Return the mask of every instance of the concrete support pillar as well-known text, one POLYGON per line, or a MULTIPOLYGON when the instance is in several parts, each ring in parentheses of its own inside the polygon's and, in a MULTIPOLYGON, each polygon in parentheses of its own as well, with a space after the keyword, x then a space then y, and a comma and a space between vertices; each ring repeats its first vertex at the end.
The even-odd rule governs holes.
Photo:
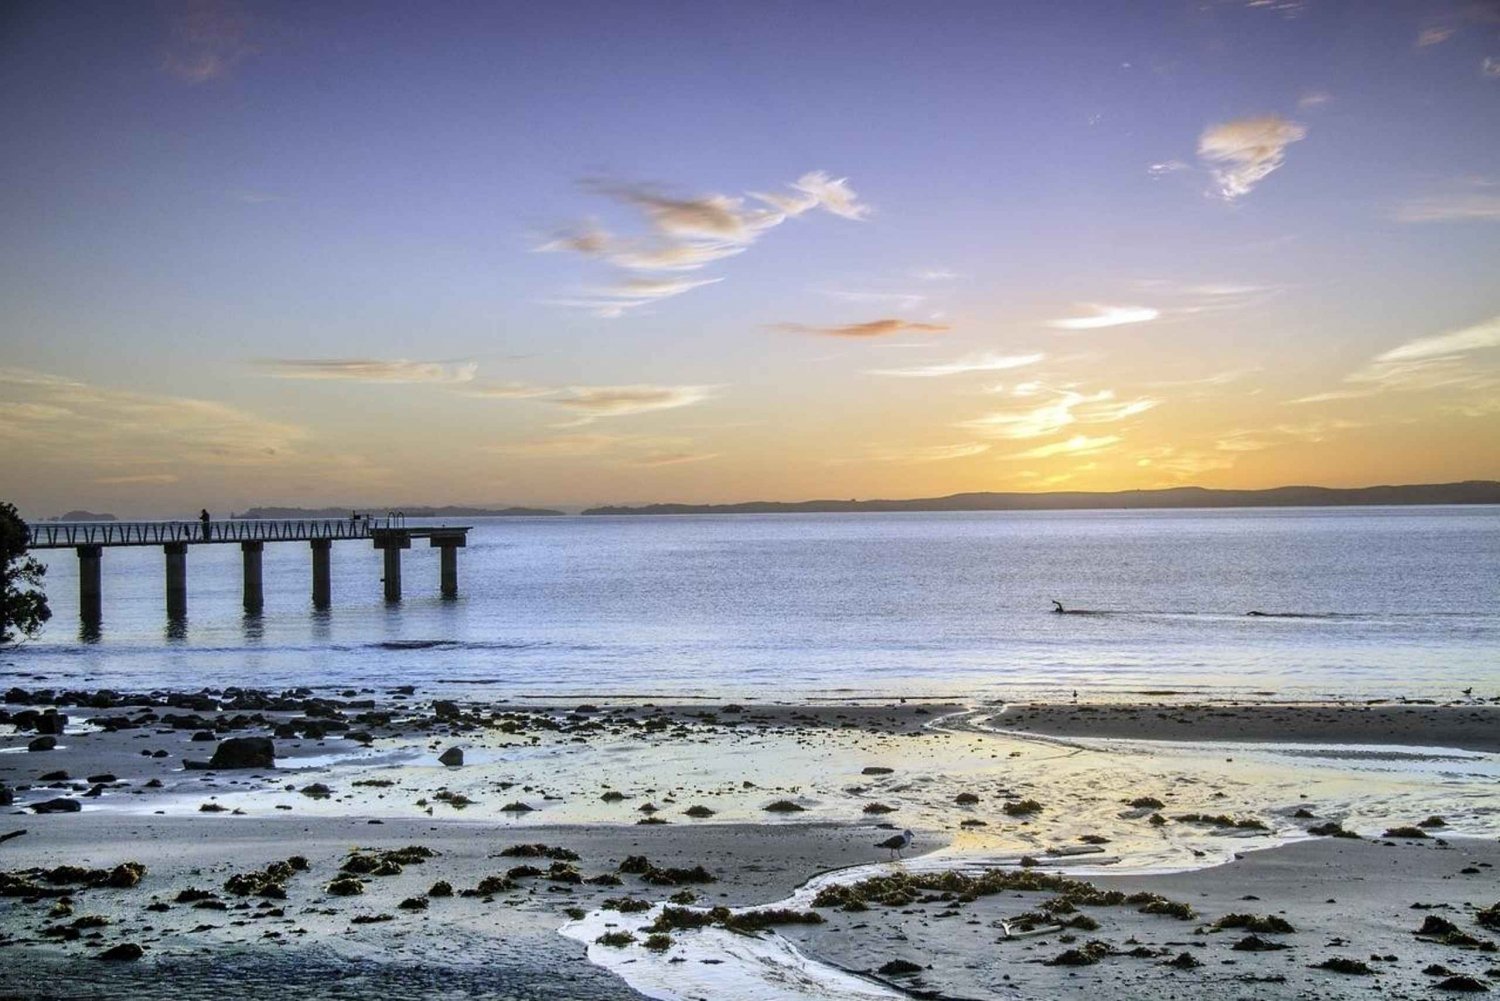
POLYGON ((400 559, 401 549, 395 546, 391 546, 384 549, 384 596, 386 601, 391 602, 401 601, 401 564, 400 559))
POLYGON ((384 583, 384 597, 387 602, 397 602, 401 600, 401 567, 400 560, 401 550, 411 548, 411 539, 409 533, 398 531, 380 531, 374 538, 374 547, 383 551, 384 583))
POLYGON ((440 549, 440 584, 442 597, 446 599, 456 598, 458 593, 457 558, 457 549, 466 547, 466 532, 434 534, 430 539, 429 546, 440 549))
POLYGON ((167 543, 164 547, 166 570, 166 596, 168 619, 184 619, 187 613, 187 591, 186 564, 187 542, 167 543))
POLYGON ((243 564, 243 605, 246 613, 259 614, 263 608, 262 560, 264 545, 263 541, 244 541, 241 543, 243 564))
POLYGON ((457 557, 457 547, 452 545, 444 545, 440 547, 440 578, 441 596, 446 599, 452 599, 457 597, 458 591, 457 557))
POLYGON ((79 598, 80 618, 85 625, 96 626, 102 621, 102 596, 101 577, 102 545, 83 545, 76 548, 79 561, 79 582, 80 594, 79 598))
POLYGON ((312 597, 314 608, 328 608, 331 602, 331 539, 314 539, 310 541, 312 553, 312 597))

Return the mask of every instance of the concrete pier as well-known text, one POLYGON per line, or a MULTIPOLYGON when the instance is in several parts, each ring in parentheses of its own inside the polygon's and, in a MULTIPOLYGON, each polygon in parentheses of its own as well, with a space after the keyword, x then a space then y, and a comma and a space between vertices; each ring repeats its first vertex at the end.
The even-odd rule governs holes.
POLYGON ((243 608, 248 615, 258 615, 264 608, 263 560, 265 543, 304 541, 310 544, 312 560, 312 602, 321 610, 331 605, 331 543, 342 540, 370 540, 383 556, 385 600, 398 603, 402 596, 401 550, 412 548, 412 539, 425 539, 440 552, 440 589, 444 599, 458 596, 457 549, 464 548, 470 526, 408 525, 403 514, 394 510, 384 517, 316 518, 279 520, 237 519, 213 522, 209 533, 199 521, 125 522, 47 522, 27 525, 27 549, 74 549, 79 560, 79 605, 84 637, 97 639, 102 616, 102 550, 111 547, 162 547, 165 560, 165 595, 171 635, 184 635, 187 606, 187 553, 190 545, 241 544, 243 608))
POLYGON ((178 619, 185 618, 187 613, 187 591, 186 566, 187 542, 175 542, 164 545, 165 561, 166 593, 167 614, 169 619, 178 619))
POLYGON ((261 612, 264 604, 262 572, 262 562, 264 545, 262 541, 247 541, 241 542, 243 566, 243 607, 247 613, 256 614, 261 612))
POLYGON ((80 618, 86 625, 97 626, 102 618, 102 594, 101 579, 102 545, 83 545, 76 548, 79 561, 80 618))
POLYGON ((314 539, 310 541, 312 560, 312 601, 315 608, 324 609, 331 605, 331 555, 332 539, 314 539))

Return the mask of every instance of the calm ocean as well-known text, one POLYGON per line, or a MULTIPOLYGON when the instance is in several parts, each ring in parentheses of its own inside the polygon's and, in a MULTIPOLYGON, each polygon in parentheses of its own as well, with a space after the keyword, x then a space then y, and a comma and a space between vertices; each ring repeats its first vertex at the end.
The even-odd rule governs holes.
POLYGON ((509 697, 597 694, 811 699, 893 695, 1126 697, 1144 691, 1319 697, 1453 697, 1472 684, 1481 695, 1500 694, 1500 507, 479 519, 459 562, 461 597, 449 603, 437 598, 437 551, 416 546, 404 555, 405 602, 388 608, 381 600, 379 553, 358 541, 334 545, 334 606, 325 614, 311 609, 307 545, 269 544, 265 551, 266 612, 252 619, 240 611, 238 547, 194 547, 189 554, 189 619, 180 631, 165 626, 161 551, 118 549, 105 552, 103 636, 84 642, 77 627, 77 561, 70 551, 44 553, 55 616, 39 639, 0 654, 6 684, 135 688, 239 685, 364 687, 400 684, 509 697), (1091 614, 1051 614, 1052 598, 1091 614))

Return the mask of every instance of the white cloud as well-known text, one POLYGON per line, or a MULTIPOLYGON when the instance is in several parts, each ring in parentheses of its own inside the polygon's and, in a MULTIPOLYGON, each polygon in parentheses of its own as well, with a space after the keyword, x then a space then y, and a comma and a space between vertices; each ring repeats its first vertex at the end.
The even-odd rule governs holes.
MULTIPOLYGON (((1015 439, 1043 437, 1057 433, 1076 424, 1115 423, 1144 413, 1158 406, 1160 401, 1150 398, 1119 401, 1110 389, 1088 394, 1067 390, 1050 390, 1054 398, 1034 406, 1018 410, 995 412, 961 423, 960 427, 988 437, 1015 439)), ((1049 391, 1042 387, 1027 386, 1027 396, 1033 396, 1049 391)))
POLYGON ((1332 95, 1326 92, 1316 91, 1304 94, 1298 101, 1298 109, 1303 110, 1311 110, 1322 106, 1332 101, 1332 95))
POLYGON ((1156 319, 1161 315, 1158 309, 1142 306, 1117 306, 1094 304, 1083 304, 1083 308, 1088 309, 1092 315, 1048 321, 1048 326, 1058 329, 1071 330, 1081 330, 1096 329, 1151 321, 1156 319))
POLYGON ((1481 64, 1481 72, 1482 76, 1492 79, 1500 78, 1500 58, 1494 57, 1486 57, 1481 64))
POLYGON ((866 374, 892 377, 915 378, 931 378, 982 372, 1004 371, 1038 363, 1045 358, 1045 354, 1039 352, 1020 355, 981 354, 968 356, 949 362, 943 362, 905 368, 869 370, 866 374))
POLYGON ((1307 127, 1273 114, 1261 117, 1241 119, 1211 126, 1201 134, 1198 145, 1198 156, 1210 165, 1221 196, 1227 200, 1233 200, 1249 193, 1257 184, 1283 165, 1287 146, 1306 137, 1307 127))
POLYGON ((1077 435, 1063 441, 1040 446, 1007 456, 1008 459, 1038 459, 1054 457, 1062 455, 1079 456, 1096 454, 1111 449, 1123 440, 1119 436, 1113 435, 1090 437, 1083 435, 1077 435))
MULTIPOLYGON (((835 178, 816 170, 791 183, 787 192, 732 196, 716 193, 690 197, 675 196, 649 185, 593 181, 589 188, 641 213, 648 233, 633 237, 617 236, 591 220, 563 231, 536 247, 539 251, 570 252, 606 263, 637 277, 627 278, 613 288, 649 287, 649 280, 638 278, 643 273, 697 270, 711 263, 740 254, 772 228, 818 209, 849 220, 863 220, 870 212, 843 178, 835 178)), ((553 301, 586 309, 604 317, 618 317, 642 301, 654 301, 707 283, 663 283, 676 291, 640 296, 622 292, 553 301)))
POLYGON ((478 364, 470 361, 444 362, 426 362, 407 360, 347 359, 258 359, 254 364, 273 378, 361 382, 366 383, 435 383, 439 384, 466 383, 475 380, 478 364))

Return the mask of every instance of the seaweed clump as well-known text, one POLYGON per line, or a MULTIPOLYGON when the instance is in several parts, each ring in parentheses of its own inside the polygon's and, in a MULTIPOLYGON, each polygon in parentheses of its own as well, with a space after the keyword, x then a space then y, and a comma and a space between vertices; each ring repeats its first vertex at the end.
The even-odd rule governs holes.
POLYGON ((1261 916, 1244 913, 1232 913, 1217 920, 1212 926, 1215 931, 1234 928, 1256 933, 1290 934, 1296 929, 1283 918, 1273 915, 1261 916))
MULTIPOLYGON (((889 907, 907 907, 930 894, 939 894, 941 899, 960 904, 971 902, 981 897, 1010 892, 1051 892, 1071 906, 1136 906, 1144 913, 1168 915, 1186 920, 1196 916, 1190 905, 1169 900, 1154 893, 1126 894, 1117 890, 1103 890, 1088 882, 1057 874, 1029 868, 1010 870, 996 868, 973 875, 953 870, 921 873, 899 872, 875 876, 850 884, 829 884, 818 891, 812 903, 814 908, 839 908, 846 911, 863 911, 873 904, 889 907)), ((1055 913, 1064 912, 1060 904, 1054 900, 1045 905, 1055 913)))
POLYGON ((232 875, 223 885, 226 891, 237 896, 257 896, 270 899, 286 899, 286 884, 295 873, 308 869, 308 861, 300 856, 294 856, 284 861, 270 863, 265 869, 232 875))
POLYGON ((644 856, 628 856, 618 867, 619 872, 639 876, 649 884, 665 886, 677 886, 687 884, 699 884, 715 882, 716 878, 701 864, 689 868, 679 867, 660 867, 653 864, 644 856))

